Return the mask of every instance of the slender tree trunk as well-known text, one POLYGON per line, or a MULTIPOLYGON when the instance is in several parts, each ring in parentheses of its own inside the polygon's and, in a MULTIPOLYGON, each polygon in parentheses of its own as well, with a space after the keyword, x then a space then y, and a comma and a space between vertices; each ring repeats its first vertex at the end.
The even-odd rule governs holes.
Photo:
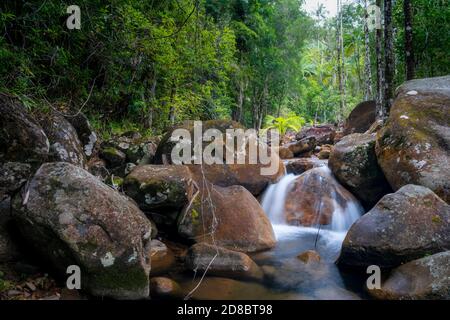
POLYGON ((155 107, 156 103, 156 94, 157 76, 156 71, 154 71, 152 85, 150 92, 150 103, 147 118, 147 128, 150 129, 152 128, 153 122, 153 111, 155 107))
POLYGON ((341 122, 345 107, 344 74, 344 63, 343 40, 343 34, 342 17, 341 4, 341 0, 337 0, 337 10, 338 14, 337 19, 337 49, 338 79, 339 83, 340 101, 340 105, 338 117, 338 122, 341 122))
POLYGON ((175 86, 172 86, 171 92, 170 95, 170 107, 169 116, 169 120, 172 126, 173 125, 175 124, 175 107, 174 102, 175 90, 175 86))
POLYGON ((241 80, 239 83, 239 92, 237 104, 237 108, 235 121, 240 122, 242 121, 243 111, 244 95, 245 89, 245 85, 244 80, 241 80))
POLYGON ((372 87, 372 72, 371 68, 370 47, 370 41, 368 23, 367 0, 364 0, 365 14, 364 33, 365 41, 364 64, 365 83, 364 90, 364 96, 366 101, 371 100, 373 96, 372 87))
POLYGON ((384 40, 385 62, 385 88, 384 86, 385 94, 385 117, 389 116, 389 112, 393 101, 394 91, 395 62, 393 43, 393 32, 392 9, 393 0, 384 0, 384 18, 385 22, 384 31, 384 40))
POLYGON ((413 46, 413 16, 412 18, 413 13, 411 0, 404 0, 404 7, 405 29, 405 47, 406 69, 406 79, 409 80, 414 79, 415 75, 415 62, 413 46))
MULTIPOLYGON (((385 114, 384 109, 385 106, 384 101, 384 74, 383 51, 382 52, 383 45, 383 32, 382 28, 383 24, 382 22, 381 28, 376 30, 376 62, 377 88, 376 103, 376 107, 377 119, 382 120, 385 118, 385 114)), ((382 4, 382 0, 376 0, 376 4, 380 9, 382 4)))

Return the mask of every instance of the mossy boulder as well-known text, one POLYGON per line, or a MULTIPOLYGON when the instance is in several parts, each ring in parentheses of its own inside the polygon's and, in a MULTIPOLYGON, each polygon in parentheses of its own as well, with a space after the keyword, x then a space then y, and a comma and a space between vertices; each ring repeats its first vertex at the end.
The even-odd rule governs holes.
POLYGON ((378 164, 375 152, 375 144, 376 138, 374 134, 364 134, 356 133, 346 136, 333 147, 328 163, 330 168, 338 181, 359 198, 365 207, 369 209, 373 207, 379 199, 386 194, 392 191, 381 169, 378 164))
POLYGON ((49 160, 54 161, 59 161, 68 162, 81 167, 86 168, 86 157, 81 142, 75 129, 65 117, 56 111, 53 111, 48 113, 43 113, 39 115, 39 122, 43 128, 50 142, 50 156, 49 160))
POLYGON ((446 202, 450 203, 450 76, 408 81, 398 89, 396 98, 385 126, 378 132, 376 146, 378 162, 392 188, 396 190, 407 184, 414 184, 426 186, 432 190, 446 202))
POLYGON ((125 178, 123 184, 123 189, 125 193, 136 201, 141 209, 152 214, 157 213, 159 217, 156 217, 156 223, 166 225, 171 225, 176 221, 178 214, 189 201, 194 189, 194 182, 191 172, 186 166, 178 165, 144 165, 136 166, 125 178))
POLYGON ((244 252, 253 252, 272 248, 275 244, 275 236, 270 222, 259 203, 248 190, 241 186, 221 187, 206 183, 194 194, 192 199, 179 216, 178 221, 178 231, 179 235, 195 242, 204 242, 217 245, 232 250, 244 252))
POLYGON ((354 223, 350 229, 343 243, 341 253, 338 261, 340 265, 359 267, 366 267, 370 265, 377 265, 383 268, 392 268, 409 261, 442 251, 450 250, 450 206, 429 189, 421 186, 413 185, 406 185, 396 192, 385 196, 367 213, 354 223))
POLYGON ((152 230, 151 223, 133 202, 125 196, 112 189, 81 168, 68 163, 57 162, 43 164, 21 195, 17 195, 13 200, 13 216, 23 236, 36 251, 61 275, 66 276, 66 268, 71 265, 78 265, 81 270, 81 287, 95 296, 132 299, 148 297, 149 291, 149 278, 150 264, 148 253, 152 230))

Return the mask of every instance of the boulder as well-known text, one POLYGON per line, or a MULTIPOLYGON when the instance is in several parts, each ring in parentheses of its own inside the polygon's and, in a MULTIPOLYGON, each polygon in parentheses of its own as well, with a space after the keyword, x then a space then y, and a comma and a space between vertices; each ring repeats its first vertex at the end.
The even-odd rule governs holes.
POLYGON ((164 274, 168 272, 173 266, 175 262, 175 258, 174 254, 171 249, 170 249, 162 242, 158 240, 154 239, 151 242, 150 248, 151 268, 152 277, 153 276, 164 274))
MULTIPOLYGON (((202 182, 204 178, 211 183, 219 186, 226 187, 234 185, 241 185, 248 189, 254 195, 258 195, 262 193, 268 184, 276 182, 284 173, 284 167, 278 156, 274 155, 275 161, 278 161, 275 172, 271 174, 262 173, 262 169, 270 167, 270 164, 263 164, 258 160, 256 164, 250 163, 247 155, 243 164, 237 164, 236 160, 233 164, 226 164, 226 153, 224 150, 223 155, 224 164, 215 164, 209 165, 203 162, 203 165, 188 163, 188 164, 197 181, 202 182)), ((155 156, 155 163, 160 164, 172 164, 171 153, 176 143, 170 140, 172 133, 177 129, 185 129, 190 132, 192 141, 194 138, 194 121, 187 121, 168 131, 159 144, 155 156)), ((231 129, 245 129, 240 124, 232 121, 224 120, 212 120, 202 122, 202 128, 203 132, 209 129, 215 129, 221 132, 224 144, 226 141, 226 130, 231 129)), ((230 150, 235 158, 240 151, 235 145, 234 150, 230 150)), ((202 142, 203 151, 211 142, 202 142)), ((246 142, 245 150, 249 150, 249 144, 246 142)), ((266 144, 260 141, 260 145, 267 148, 266 144)))
POLYGON ((407 82, 399 88, 388 119, 383 129, 379 131, 377 136, 376 151, 379 164, 392 188, 396 190, 407 184, 415 184, 427 187, 449 204, 450 200, 450 116, 450 76, 445 77, 415 80, 407 82))
POLYGON ((32 174, 32 167, 29 163, 13 162, 6 162, 4 163, 0 163, 0 201, 1 201, 9 196, 11 196, 21 188, 32 174))
POLYGON ((95 296, 134 299, 147 297, 149 293, 149 274, 150 266, 147 253, 152 234, 151 224, 134 202, 107 186, 83 169, 66 162, 44 163, 29 183, 22 196, 18 195, 13 199, 13 214, 22 235, 36 251, 62 275, 66 277, 66 268, 71 265, 79 265, 82 276, 82 289, 88 291, 95 296))
POLYGON ((411 261, 398 267, 391 272, 386 280, 382 284, 380 289, 369 290, 370 294, 377 299, 389 300, 410 299, 419 300, 429 299, 450 300, 450 251, 445 252, 437 253, 423 258, 411 261))
POLYGON ((180 215, 178 221, 178 233, 185 238, 198 242, 214 243, 218 246, 233 250, 245 252, 253 252, 272 248, 275 244, 275 238, 271 223, 264 212, 259 203, 244 187, 240 186, 222 187, 208 184, 196 193, 180 215))
POLYGON ((325 167, 319 167, 307 171, 294 180, 286 197, 285 208, 285 214, 287 223, 291 225, 296 225, 309 226, 318 224, 327 225, 332 225, 340 220, 345 225, 334 225, 340 229, 350 224, 362 214, 362 209, 359 203, 352 194, 339 184, 330 173, 329 169, 325 167), (338 219, 333 221, 333 214, 342 215, 342 220, 338 219))
POLYGON ((123 188, 126 194, 135 200, 142 209, 147 211, 163 213, 169 219, 168 224, 172 224, 176 219, 178 214, 184 206, 188 204, 194 189, 194 184, 192 175, 187 166, 179 165, 145 165, 141 166, 136 166, 125 179, 123 184, 123 188))
POLYGON ((263 277, 263 272, 255 262, 247 255, 241 252, 234 251, 217 246, 205 243, 198 243, 189 248, 186 258, 186 268, 193 271, 202 273, 206 271, 208 276, 219 276, 229 278, 252 280, 257 281, 261 281, 263 277))
POLYGON ((97 136, 90 123, 88 119, 84 114, 80 112, 76 112, 75 114, 71 115, 66 115, 65 117, 72 125, 75 129, 78 135, 80 141, 82 145, 85 154, 89 159, 93 155, 95 148, 97 144, 98 140, 97 136))
POLYGON ((381 267, 390 268, 427 255, 450 249, 450 206, 448 205, 429 189, 421 186, 407 185, 396 192, 385 196, 367 213, 352 225, 343 243, 338 263, 345 266, 364 267, 371 265, 377 265, 381 267))
POLYGON ((40 163, 46 160, 49 150, 49 142, 46 135, 38 123, 30 116, 25 107, 16 99, 4 94, 0 94, 0 162, 12 161, 13 162, 24 162, 31 163, 38 167, 40 163))
POLYGON ((86 164, 86 159, 82 145, 75 129, 63 116, 55 111, 47 114, 41 114, 39 122, 44 129, 50 143, 50 156, 49 160, 56 161, 68 162, 81 167, 84 168, 86 164))
POLYGON ((367 131, 376 120, 376 102, 372 100, 370 101, 365 101, 360 103, 353 109, 348 117, 345 122, 344 127, 344 135, 355 133, 363 133, 367 131))
POLYGON ((288 174, 292 174, 299 175, 308 170, 319 167, 327 166, 328 161, 327 160, 319 159, 315 157, 310 157, 312 158, 300 158, 289 160, 284 162, 284 164, 286 168, 286 173, 288 174))
POLYGON ((373 207, 379 199, 386 194, 392 191, 381 169, 378 164, 375 152, 375 143, 376 137, 372 134, 366 134, 354 133, 346 136, 334 146, 329 159, 329 166, 338 181, 361 200, 365 207, 369 209, 373 207))
POLYGON ((321 124, 323 125, 307 126, 304 127, 297 133, 296 138, 298 140, 305 140, 303 139, 312 140, 313 137, 314 142, 315 140, 315 145, 320 146, 326 144, 333 144, 336 133, 336 130, 334 126, 326 124, 321 124))

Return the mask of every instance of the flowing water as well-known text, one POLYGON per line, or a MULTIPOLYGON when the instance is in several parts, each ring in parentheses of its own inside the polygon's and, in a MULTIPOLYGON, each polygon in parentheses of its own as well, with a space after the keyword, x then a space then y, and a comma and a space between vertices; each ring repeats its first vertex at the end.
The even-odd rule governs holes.
MULTIPOLYGON (((277 246, 272 250, 255 255, 252 258, 270 275, 267 285, 273 290, 286 293, 293 299, 358 299, 365 296, 362 290, 363 278, 341 272, 334 263, 338 256, 344 239, 349 228, 363 213, 363 209, 356 199, 347 201, 344 205, 337 203, 335 195, 317 195, 319 202, 322 196, 332 196, 334 209, 330 225, 304 226, 293 226, 286 224, 284 209, 286 198, 297 176, 290 174, 284 176, 278 183, 269 187, 262 198, 262 206, 272 223, 277 240, 277 246), (321 257, 320 263, 306 264, 296 257, 305 250, 315 250, 321 257)), ((320 167, 321 175, 316 179, 334 179, 328 167, 320 167)))
MULTIPOLYGON (((285 202, 295 180, 299 177, 292 174, 287 174, 276 184, 269 186, 263 196, 261 204, 272 224, 277 241, 276 247, 271 250, 251 255, 252 259, 263 269, 265 276, 263 283, 259 283, 247 281, 239 281, 208 276, 203 279, 180 279, 183 287, 189 291, 202 281, 191 298, 196 299, 323 299, 327 300, 344 299, 357 299, 366 298, 363 288, 366 279, 358 275, 346 273, 338 269, 335 263, 340 251, 342 243, 350 226, 363 214, 363 210, 358 201, 351 196, 339 201, 337 195, 332 191, 327 194, 313 194, 318 202, 317 209, 322 207, 322 201, 327 201, 328 208, 332 204, 333 211, 329 225, 301 226, 294 226, 286 224, 285 211, 285 202), (305 263, 296 256, 308 250, 315 250, 320 256, 320 262, 305 263)), ((341 188, 327 167, 321 167, 316 175, 308 175, 307 179, 303 179, 304 186, 299 189, 300 193, 308 188, 311 182, 330 186, 330 181, 339 188, 341 188), (314 182, 308 179, 316 179, 314 182)), ((300 200, 301 194, 295 194, 300 200)))

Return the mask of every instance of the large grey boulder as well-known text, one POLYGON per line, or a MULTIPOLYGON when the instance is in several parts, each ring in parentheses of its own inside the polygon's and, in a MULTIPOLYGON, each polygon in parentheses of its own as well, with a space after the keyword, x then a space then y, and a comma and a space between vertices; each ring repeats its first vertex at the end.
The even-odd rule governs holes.
POLYGON ((35 250, 53 266, 57 271, 66 276, 66 268, 71 265, 78 265, 81 269, 81 287, 96 296, 131 299, 148 297, 149 291, 149 245, 152 233, 151 224, 134 202, 112 189, 78 166, 63 162, 43 164, 29 183, 23 193, 13 199, 13 215, 23 236, 35 250))
POLYGON ((406 185, 396 192, 385 196, 367 213, 354 223, 350 229, 343 243, 341 253, 338 261, 340 265, 360 267, 366 267, 370 265, 375 265, 388 268, 395 267, 403 263, 445 250, 450 250, 450 206, 429 189, 421 186, 413 185, 406 185))
POLYGON ((376 151, 379 164, 392 188, 396 190, 407 184, 413 184, 422 185, 429 188, 445 201, 450 203, 450 76, 408 81, 397 90, 397 96, 391 109, 389 117, 384 127, 377 134, 376 151))

